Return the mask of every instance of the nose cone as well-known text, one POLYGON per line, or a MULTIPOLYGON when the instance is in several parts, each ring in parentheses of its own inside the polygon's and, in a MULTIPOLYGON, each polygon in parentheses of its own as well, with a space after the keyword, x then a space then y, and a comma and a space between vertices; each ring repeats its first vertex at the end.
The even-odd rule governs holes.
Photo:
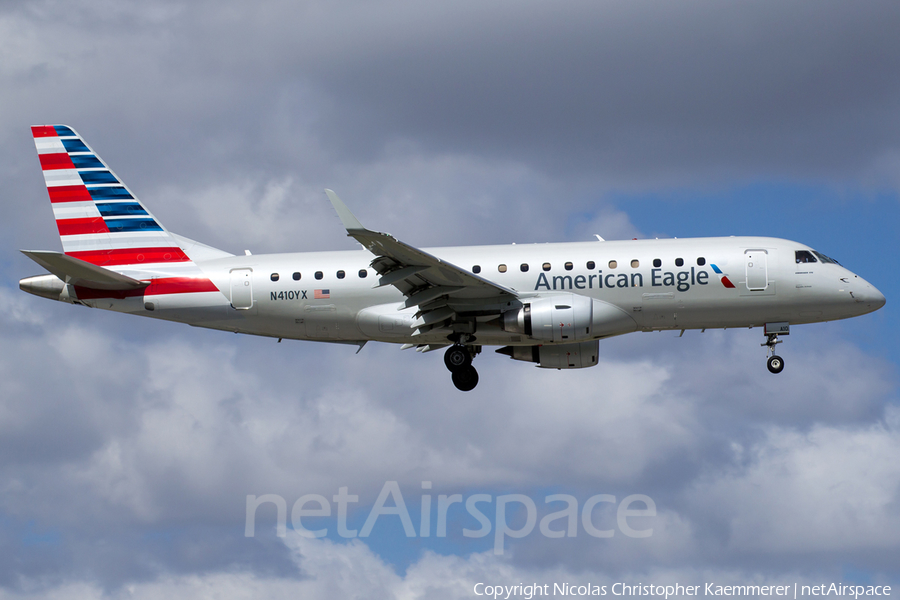
POLYGON ((853 294, 857 301, 867 309, 867 312, 873 312, 884 306, 886 302, 884 295, 876 288, 860 277, 857 291, 853 294))
POLYGON ((871 300, 869 301, 872 307, 872 310, 878 310, 886 304, 886 298, 879 290, 872 286, 871 289, 871 300))

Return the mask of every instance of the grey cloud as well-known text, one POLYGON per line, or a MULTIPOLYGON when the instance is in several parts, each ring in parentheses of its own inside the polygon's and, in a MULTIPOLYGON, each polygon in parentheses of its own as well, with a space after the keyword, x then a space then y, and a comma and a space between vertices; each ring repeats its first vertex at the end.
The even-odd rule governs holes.
POLYGON ((733 176, 863 179, 897 149, 895 58, 896 5, 884 1, 819 10, 815 4, 731 3, 643 3, 576 3, 561 7, 538 3, 502 3, 430 8, 400 2, 388 5, 271 3, 261 10, 237 4, 171 4, 145 10, 86 10, 88 17, 60 20, 57 15, 77 15, 77 9, 51 2, 40 14, 54 46, 28 28, 34 15, 12 14, 6 21, 16 34, 7 42, 14 72, 48 71, 48 76, 11 96, 18 113, 77 115, 101 126, 101 142, 114 126, 126 163, 149 164, 179 182, 187 154, 207 156, 205 181, 217 170, 246 174, 257 168, 322 174, 334 160, 358 164, 377 159, 393 142, 413 141, 427 152, 513 158, 546 173, 616 186, 638 187, 707 182, 733 176), (81 80, 91 94, 66 95, 63 83, 81 80))
POLYGON ((399 4, 396 10, 357 6, 351 11, 324 14, 314 10, 286 28, 297 32, 294 73, 313 79, 341 103, 341 115, 358 114, 362 122, 343 146, 348 151, 363 141, 399 135, 427 141, 430 148, 478 148, 488 154, 502 151, 558 171, 607 175, 620 183, 636 184, 636 175, 659 181, 689 170, 699 177, 732 175, 736 164, 777 176, 825 175, 840 167, 842 176, 853 177, 886 148, 896 148, 896 120, 890 117, 897 100, 894 28, 900 14, 890 2, 838 7, 824 12, 814 4, 732 3, 669 4, 646 2, 618 5, 609 3, 460 5, 431 12, 399 4), (795 171, 782 171, 787 158, 795 171))

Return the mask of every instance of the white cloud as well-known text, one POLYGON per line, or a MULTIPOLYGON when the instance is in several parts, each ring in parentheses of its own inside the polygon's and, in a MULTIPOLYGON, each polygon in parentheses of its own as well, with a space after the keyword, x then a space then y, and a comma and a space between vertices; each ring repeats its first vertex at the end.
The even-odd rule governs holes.
POLYGON ((732 468, 711 474, 708 480, 698 482, 691 494, 691 502, 705 508, 713 518, 724 522, 728 530, 727 547, 733 551, 778 552, 849 551, 853 549, 896 549, 900 533, 900 467, 896 460, 900 447, 900 410, 889 407, 884 422, 855 427, 814 426, 806 432, 777 427, 768 427, 763 440, 742 452, 741 462, 732 468))
POLYGON ((33 308, 33 303, 23 294, 17 290, 15 291, 5 288, 0 288, 0 303, 3 307, 10 325, 41 326, 45 321, 44 315, 33 308))
MULTIPOLYGON (((567 188, 576 198, 563 198, 551 180, 531 172, 525 165, 509 161, 493 161, 465 155, 425 156, 414 148, 400 147, 362 167, 343 164, 330 165, 311 180, 302 179, 309 150, 298 150, 295 169, 278 178, 240 174, 218 177, 216 182, 188 187, 162 184, 141 197, 172 231, 236 253, 248 247, 256 254, 266 252, 308 251, 326 249, 359 249, 358 243, 346 239, 346 234, 324 194, 325 187, 334 189, 368 228, 388 232, 419 247, 513 242, 564 241, 567 237, 566 212, 541 210, 542 206, 560 201, 590 205, 604 234, 615 238, 635 232, 626 215, 607 205, 602 198, 587 201, 581 184, 567 188)), ((574 223, 576 240, 593 239, 589 226, 574 223)))
MULTIPOLYGON (((184 576, 164 576, 109 591, 89 584, 73 583, 41 588, 34 592, 4 592, 0 599, 63 598, 116 600, 126 598, 142 600, 192 598, 216 598, 224 600, 238 600, 263 597, 275 600, 300 597, 311 600, 336 598, 413 600, 426 598, 438 600, 469 599, 476 596, 475 587, 483 594, 485 586, 546 585, 551 597, 557 589, 553 586, 606 586, 606 595, 612 595, 613 584, 665 586, 686 585, 700 586, 698 593, 703 596, 707 582, 716 585, 782 585, 793 591, 793 585, 819 585, 832 581, 847 584, 838 572, 804 573, 787 570, 773 575, 749 569, 709 568, 640 568, 612 574, 596 567, 576 571, 563 567, 517 566, 505 558, 486 553, 475 553, 466 557, 444 556, 426 552, 400 576, 359 541, 339 544, 326 540, 310 540, 291 536, 285 540, 300 571, 300 576, 292 578, 262 576, 243 571, 225 571, 184 576)), ((870 585, 884 585, 892 582, 880 578, 866 583, 870 585)), ((514 597, 524 597, 520 588, 514 597)))

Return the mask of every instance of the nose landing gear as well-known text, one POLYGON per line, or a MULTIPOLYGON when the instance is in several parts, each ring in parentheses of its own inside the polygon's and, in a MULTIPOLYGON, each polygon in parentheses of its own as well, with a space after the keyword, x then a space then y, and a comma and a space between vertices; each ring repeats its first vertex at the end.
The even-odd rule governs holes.
POLYGON ((767 367, 770 372, 774 374, 780 373, 784 368, 784 361, 780 356, 774 355, 768 358, 767 367))
POLYGON ((478 350, 473 351, 467 346, 457 343, 448 348, 444 356, 444 361, 447 368, 451 371, 453 384, 461 391, 470 391, 475 388, 479 380, 478 374, 476 370, 472 365, 473 355, 478 350))
POLYGON ((779 356, 774 354, 776 345, 783 342, 778 339, 778 334, 774 333, 767 333, 767 341, 760 345, 767 347, 768 351, 771 355, 767 361, 767 367, 770 372, 774 374, 780 373, 784 368, 785 364, 783 359, 779 356))

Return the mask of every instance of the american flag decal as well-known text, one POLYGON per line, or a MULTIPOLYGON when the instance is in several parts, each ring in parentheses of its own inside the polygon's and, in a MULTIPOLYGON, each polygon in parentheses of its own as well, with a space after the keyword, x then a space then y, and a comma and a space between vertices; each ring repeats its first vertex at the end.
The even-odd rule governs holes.
POLYGON ((314 299, 326 299, 330 298, 330 289, 314 289, 314 299))

